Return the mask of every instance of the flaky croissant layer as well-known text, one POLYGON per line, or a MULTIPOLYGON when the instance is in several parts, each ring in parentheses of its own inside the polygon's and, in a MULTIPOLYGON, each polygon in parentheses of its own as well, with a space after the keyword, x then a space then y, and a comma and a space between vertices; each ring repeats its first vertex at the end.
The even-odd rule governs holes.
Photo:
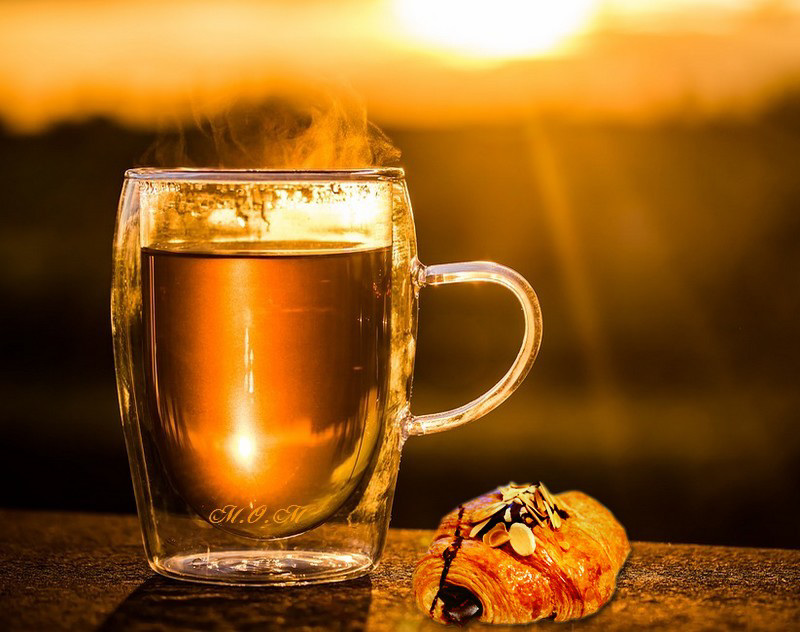
MULTIPOLYGON (((482 538, 481 533, 506 529, 490 522, 481 529, 483 517, 504 499, 503 491, 496 490, 464 504, 443 518, 428 552, 419 562, 413 576, 413 585, 418 606, 440 623, 463 623, 472 618, 486 623, 507 624, 529 623, 544 618, 562 621, 584 617, 597 611, 612 598, 617 575, 631 550, 624 528, 604 506, 582 492, 566 492, 550 498, 553 508, 559 507, 563 519, 548 510, 551 519, 540 520, 533 510, 523 518, 510 518, 530 529, 534 546, 530 554, 522 555, 517 551, 530 552, 528 544, 523 547, 494 533, 482 538)), ((509 518, 502 507, 496 516, 509 518)))

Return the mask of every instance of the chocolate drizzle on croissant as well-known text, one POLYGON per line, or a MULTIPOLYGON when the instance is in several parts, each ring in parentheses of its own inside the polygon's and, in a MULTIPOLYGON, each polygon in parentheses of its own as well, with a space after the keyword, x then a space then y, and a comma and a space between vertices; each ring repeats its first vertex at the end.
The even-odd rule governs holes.
POLYGON ((464 513, 465 508, 461 504, 458 509, 457 523, 453 543, 441 553, 444 564, 440 578, 439 585, 439 589, 434 598, 430 608, 430 613, 432 617, 438 600, 442 599, 442 592, 447 588, 446 580, 450 567, 458 552, 463 541, 463 536, 461 533, 461 523, 464 513))

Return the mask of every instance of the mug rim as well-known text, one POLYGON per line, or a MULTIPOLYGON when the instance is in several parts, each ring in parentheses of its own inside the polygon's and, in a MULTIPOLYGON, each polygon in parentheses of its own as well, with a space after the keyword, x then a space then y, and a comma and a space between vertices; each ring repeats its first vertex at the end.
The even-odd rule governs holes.
POLYGON ((278 169, 240 169, 218 168, 167 168, 141 167, 126 170, 124 175, 126 180, 186 181, 237 182, 280 182, 332 180, 345 181, 396 180, 405 178, 405 173, 403 167, 375 167, 351 169, 324 169, 302 170, 278 169))

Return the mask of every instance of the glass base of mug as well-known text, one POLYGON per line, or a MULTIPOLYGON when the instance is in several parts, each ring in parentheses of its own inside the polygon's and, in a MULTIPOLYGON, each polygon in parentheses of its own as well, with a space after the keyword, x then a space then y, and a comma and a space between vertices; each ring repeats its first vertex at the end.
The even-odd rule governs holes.
POLYGON ((264 585, 281 586, 326 583, 355 579, 367 574, 373 567, 372 561, 367 555, 330 553, 317 551, 271 551, 233 550, 229 551, 190 554, 152 560, 151 567, 158 573, 171 578, 202 583, 234 585, 264 585))

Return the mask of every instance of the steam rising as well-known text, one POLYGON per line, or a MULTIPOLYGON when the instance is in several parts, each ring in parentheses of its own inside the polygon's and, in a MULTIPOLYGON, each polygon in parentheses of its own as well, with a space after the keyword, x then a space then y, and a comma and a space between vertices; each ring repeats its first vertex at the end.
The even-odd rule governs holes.
POLYGON ((237 102, 207 114, 209 108, 196 109, 192 125, 183 125, 162 131, 154 145, 144 157, 143 162, 163 167, 267 168, 272 169, 340 169, 394 166, 399 162, 400 152, 380 129, 368 121, 365 108, 358 98, 343 89, 324 89, 317 91, 306 90, 271 97, 259 102, 237 102))

